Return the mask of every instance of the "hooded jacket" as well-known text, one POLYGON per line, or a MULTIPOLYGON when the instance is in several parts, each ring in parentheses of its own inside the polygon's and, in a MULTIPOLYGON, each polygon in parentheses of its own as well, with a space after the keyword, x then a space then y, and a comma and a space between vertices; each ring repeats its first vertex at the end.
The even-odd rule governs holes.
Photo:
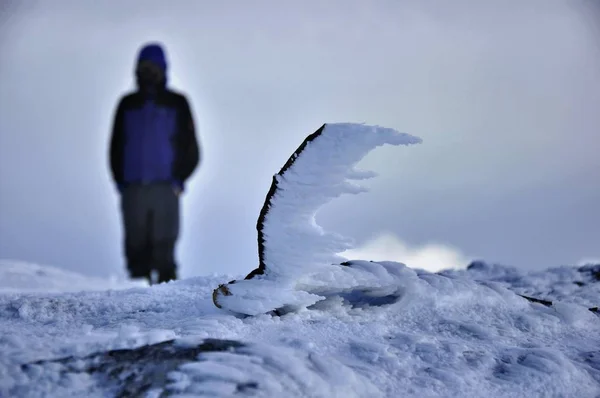
POLYGON ((171 183, 183 190, 185 181, 189 178, 199 163, 200 153, 194 122, 188 101, 186 97, 167 88, 167 63, 163 48, 158 44, 150 44, 143 47, 139 53, 137 62, 148 59, 163 69, 165 78, 150 92, 141 89, 139 83, 136 91, 124 95, 118 103, 114 117, 110 143, 110 166, 113 180, 120 189, 128 184, 141 183, 171 183))

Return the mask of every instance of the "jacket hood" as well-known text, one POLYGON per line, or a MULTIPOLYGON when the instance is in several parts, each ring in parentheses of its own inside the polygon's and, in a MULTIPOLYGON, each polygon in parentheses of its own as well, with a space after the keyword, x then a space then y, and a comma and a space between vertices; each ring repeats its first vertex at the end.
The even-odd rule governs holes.
POLYGON ((151 61, 162 68, 166 74, 167 68, 167 62, 165 53, 164 49, 162 45, 158 43, 150 43, 145 45, 140 49, 137 60, 138 63, 145 60, 151 61))
MULTIPOLYGON (((164 78, 160 85, 161 87, 165 87, 167 83, 167 73, 168 65, 164 48, 160 43, 153 42, 155 43, 149 43, 142 46, 138 54, 137 59, 136 66, 142 61, 150 61, 157 65, 162 69, 164 74, 164 78)), ((138 85, 139 87, 139 80, 138 85)))

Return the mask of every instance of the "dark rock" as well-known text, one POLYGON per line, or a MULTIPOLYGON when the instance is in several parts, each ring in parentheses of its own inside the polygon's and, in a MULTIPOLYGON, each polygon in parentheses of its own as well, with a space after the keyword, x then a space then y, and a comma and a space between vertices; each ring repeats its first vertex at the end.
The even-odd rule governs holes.
POLYGON ((600 281, 600 264, 588 264, 578 268, 578 271, 586 276, 591 280, 595 282, 596 282, 600 281))
POLYGON ((479 260, 474 260, 476 261, 472 261, 467 267, 467 270, 471 271, 474 270, 486 270, 490 268, 490 267, 486 262, 479 260))
MULTIPOLYGON (((129 349, 112 350, 80 358, 71 356, 64 358, 38 361, 22 365, 22 369, 25 373, 37 366, 44 366, 61 365, 61 375, 77 373, 88 373, 97 380, 97 384, 107 391, 111 396, 122 397, 138 397, 153 389, 165 389, 168 383, 167 375, 185 363, 196 362, 199 354, 205 352, 226 351, 244 347, 242 343, 230 340, 206 339, 199 344, 193 345, 179 345, 175 340, 171 340, 156 344, 129 349)), ((246 391, 257 387, 257 383, 245 383, 237 386, 239 391, 246 391)))

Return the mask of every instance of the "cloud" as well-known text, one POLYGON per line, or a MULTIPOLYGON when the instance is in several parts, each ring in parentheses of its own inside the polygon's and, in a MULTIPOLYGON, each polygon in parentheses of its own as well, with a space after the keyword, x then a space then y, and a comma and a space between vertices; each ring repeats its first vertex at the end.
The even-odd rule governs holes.
POLYGON ((396 235, 389 232, 385 232, 366 242, 361 246, 355 248, 344 252, 342 255, 350 259, 358 259, 378 261, 384 261, 384 260, 401 262, 412 268, 419 268, 432 272, 436 272, 445 269, 456 269, 465 268, 471 260, 457 249, 445 244, 431 243, 422 246, 414 247, 410 247, 396 235))

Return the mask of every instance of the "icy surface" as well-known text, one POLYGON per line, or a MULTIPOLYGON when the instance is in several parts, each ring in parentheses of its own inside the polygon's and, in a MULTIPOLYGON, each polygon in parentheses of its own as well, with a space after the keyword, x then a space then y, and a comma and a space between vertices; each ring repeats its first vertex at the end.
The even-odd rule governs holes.
MULTIPOLYGON (((75 293, 31 293, 23 281, 23 293, 0 293, 0 396, 94 396, 117 396, 116 382, 132 387, 142 384, 144 374, 156 383, 148 395, 166 391, 172 396, 281 396, 340 397, 482 397, 574 396, 596 398, 600 393, 600 317, 587 309, 600 304, 600 266, 584 268, 563 267, 526 275, 511 268, 478 263, 466 270, 436 274, 413 270, 399 264, 385 263, 377 265, 397 270, 403 282, 399 297, 390 303, 369 302, 368 298, 329 297, 308 310, 276 317, 266 315, 244 318, 235 317, 213 307, 210 296, 216 284, 230 280, 231 276, 196 278, 152 287, 75 293), (118 364, 113 354, 104 359, 101 354, 109 350, 131 348, 171 341, 183 347, 191 346, 209 338, 241 342, 242 347, 167 360, 159 355, 142 355, 118 364), (552 307, 532 303, 517 295, 515 291, 555 301, 552 307), (89 355, 100 355, 94 359, 84 359, 89 355), (56 361, 74 355, 69 361, 56 361)), ((33 288, 41 283, 60 284, 27 269, 27 264, 19 264, 33 288)))

